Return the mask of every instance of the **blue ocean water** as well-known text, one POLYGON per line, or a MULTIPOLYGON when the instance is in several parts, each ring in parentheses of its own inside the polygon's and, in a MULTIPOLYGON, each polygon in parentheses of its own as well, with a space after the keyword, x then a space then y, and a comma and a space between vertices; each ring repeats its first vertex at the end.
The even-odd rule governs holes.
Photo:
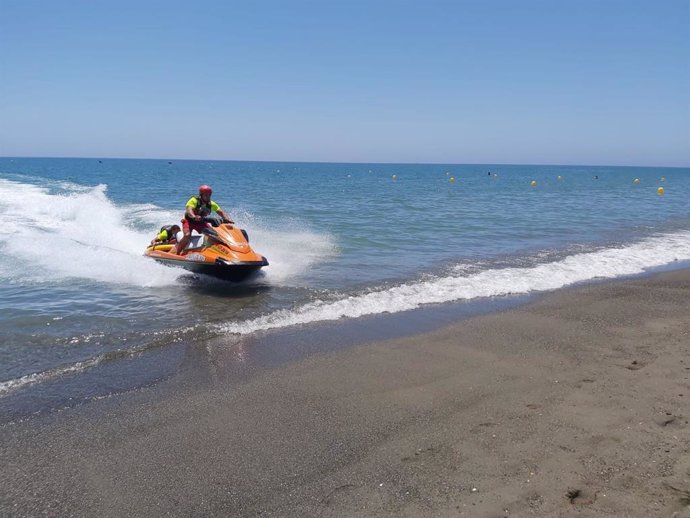
POLYGON ((584 281, 633 275, 690 261, 690 168, 665 168, 479 165, 344 164, 157 160, 0 158, 0 396, 61 377, 77 376, 104 362, 116 362, 154 349, 163 350, 183 340, 202 340, 220 336, 246 336, 374 315, 403 312, 433 306, 545 291, 584 281), (271 261, 261 277, 241 285, 232 285, 157 264, 141 254, 159 226, 179 221, 187 200, 202 182, 214 186, 214 198, 249 234, 253 248, 271 261))

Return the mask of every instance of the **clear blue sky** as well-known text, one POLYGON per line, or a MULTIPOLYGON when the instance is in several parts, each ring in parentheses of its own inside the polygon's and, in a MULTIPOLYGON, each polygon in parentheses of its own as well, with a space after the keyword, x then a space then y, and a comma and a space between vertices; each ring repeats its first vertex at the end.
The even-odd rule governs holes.
POLYGON ((0 156, 65 156, 383 162, 601 164, 690 166, 690 0, 487 0, 457 1, 353 0, 134 1, 124 0, 0 0, 0 156))

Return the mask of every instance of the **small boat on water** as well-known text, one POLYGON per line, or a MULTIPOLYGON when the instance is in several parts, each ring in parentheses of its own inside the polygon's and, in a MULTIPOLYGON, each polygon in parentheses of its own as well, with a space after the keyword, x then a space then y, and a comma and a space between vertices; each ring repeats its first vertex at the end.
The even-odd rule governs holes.
POLYGON ((228 281, 239 282, 248 279, 257 273, 263 267, 269 264, 265 257, 253 251, 248 241, 247 232, 229 223, 220 223, 211 219, 210 224, 215 225, 204 229, 202 235, 192 235, 190 241, 180 255, 174 253, 175 244, 152 244, 145 250, 144 255, 164 264, 183 268, 194 273, 208 275, 228 281))

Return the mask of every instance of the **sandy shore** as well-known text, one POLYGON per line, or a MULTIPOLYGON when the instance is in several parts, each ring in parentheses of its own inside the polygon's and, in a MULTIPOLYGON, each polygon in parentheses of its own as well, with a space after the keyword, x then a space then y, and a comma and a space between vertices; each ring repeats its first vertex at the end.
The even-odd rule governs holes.
POLYGON ((631 281, 584 287, 551 294, 528 306, 472 319, 430 334, 369 344, 319 355, 262 372, 240 383, 218 382, 210 388, 179 387, 173 391, 153 387, 4 425, 0 428, 0 516, 491 516, 690 516, 690 270, 631 281))

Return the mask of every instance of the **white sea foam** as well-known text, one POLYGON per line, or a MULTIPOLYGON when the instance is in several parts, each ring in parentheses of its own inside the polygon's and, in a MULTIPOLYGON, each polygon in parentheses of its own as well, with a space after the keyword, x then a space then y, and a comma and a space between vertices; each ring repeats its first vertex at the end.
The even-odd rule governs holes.
MULTIPOLYGON (((297 222, 291 222, 286 228, 274 227, 267 231, 263 225, 251 224, 246 225, 250 233, 250 243, 256 251, 267 257, 270 266, 264 270, 265 280, 273 286, 289 286, 294 284, 299 274, 306 271, 313 265, 319 262, 326 261, 337 255, 338 251, 334 238, 328 234, 315 232, 297 222)), ((240 225, 244 226, 241 219, 237 218, 240 225)))
POLYGON ((141 286, 158 286, 174 283, 174 276, 170 276, 170 270, 143 257, 142 250, 151 238, 154 228, 144 232, 135 228, 132 215, 137 213, 137 206, 118 206, 107 198, 105 185, 88 188, 62 183, 60 194, 52 194, 49 188, 0 179, 0 216, 4 223, 0 232, 3 255, 3 275, 14 281, 30 281, 39 282, 76 278, 141 286))
POLYGON ((104 359, 104 354, 94 358, 68 365, 58 367, 45 371, 37 373, 32 373, 18 378, 0 382, 0 397, 4 396, 21 388, 40 383, 63 376, 77 373, 85 371, 99 364, 104 359))
POLYGON ((311 323, 387 313, 395 313, 415 309, 425 305, 513 294, 525 294, 556 289, 576 283, 596 279, 608 279, 642 273, 651 268, 663 266, 673 262, 690 260, 690 231, 674 233, 652 237, 630 245, 571 255, 563 259, 528 267, 512 267, 497 269, 489 269, 463 276, 462 269, 456 274, 403 284, 391 288, 351 295, 335 301, 316 301, 288 310, 280 310, 248 321, 219 325, 219 331, 234 334, 247 334, 259 331, 311 323))
MULTIPOLYGON (((152 204, 118 205, 107 197, 107 186, 87 187, 67 182, 37 185, 0 179, 0 216, 4 224, 0 227, 0 277, 13 282, 51 282, 73 278, 145 287, 176 284, 177 272, 144 257, 142 251, 161 225, 179 220, 181 211, 166 210, 152 204)), ((284 284, 315 262, 333 254, 335 249, 332 237, 302 228, 266 229, 256 225, 251 214, 245 212, 234 216, 238 224, 249 229, 253 247, 269 259, 270 267, 266 269, 266 280, 271 283, 284 284)))

